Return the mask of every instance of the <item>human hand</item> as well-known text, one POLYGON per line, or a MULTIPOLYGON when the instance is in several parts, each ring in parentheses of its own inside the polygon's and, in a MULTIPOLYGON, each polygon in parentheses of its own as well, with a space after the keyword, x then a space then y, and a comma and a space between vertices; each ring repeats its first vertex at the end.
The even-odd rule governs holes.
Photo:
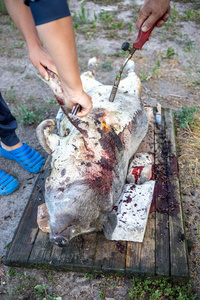
POLYGON ((147 31, 158 21, 157 25, 155 26, 160 27, 164 24, 163 23, 167 21, 169 17, 170 7, 170 0, 146 0, 140 10, 138 19, 136 25, 137 23, 138 30, 141 26, 142 31, 145 32, 147 31))
POLYGON ((80 117, 84 117, 88 115, 88 114, 91 110, 93 106, 92 101, 92 97, 87 94, 83 91, 81 93, 75 96, 69 96, 65 98, 65 103, 67 107, 72 109, 73 110, 78 103, 81 107, 81 111, 78 111, 76 115, 76 116, 80 117))
POLYGON ((46 68, 47 68, 57 74, 58 74, 56 67, 54 63, 48 53, 42 46, 43 45, 35 45, 35 46, 29 49, 29 56, 32 63, 35 66, 42 76, 43 77, 48 81, 49 80, 49 76, 46 70, 46 68))

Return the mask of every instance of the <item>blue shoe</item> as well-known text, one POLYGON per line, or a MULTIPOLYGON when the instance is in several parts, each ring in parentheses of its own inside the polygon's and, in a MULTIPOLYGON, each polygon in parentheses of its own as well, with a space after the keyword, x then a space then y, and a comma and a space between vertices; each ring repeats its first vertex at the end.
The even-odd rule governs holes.
POLYGON ((19 186, 19 184, 18 180, 14 178, 14 177, 10 175, 5 173, 5 172, 0 169, 0 195, 6 195, 10 194, 16 190, 19 186))
POLYGON ((44 157, 41 155, 36 151, 30 147, 25 143, 23 143, 23 144, 20 148, 13 150, 9 151, 5 150, 0 146, 0 155, 5 158, 16 161, 26 170, 33 173, 37 173, 40 172, 41 169, 44 162, 44 157))

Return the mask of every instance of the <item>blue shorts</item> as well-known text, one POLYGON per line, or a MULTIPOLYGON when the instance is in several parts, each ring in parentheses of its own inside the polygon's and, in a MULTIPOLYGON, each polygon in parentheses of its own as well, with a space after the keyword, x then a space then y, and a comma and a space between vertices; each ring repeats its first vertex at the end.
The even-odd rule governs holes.
POLYGON ((30 6, 35 23, 35 25, 39 25, 53 21, 62 18, 69 16, 70 16, 70 13, 68 5, 66 0, 23 0, 26 5, 30 6))

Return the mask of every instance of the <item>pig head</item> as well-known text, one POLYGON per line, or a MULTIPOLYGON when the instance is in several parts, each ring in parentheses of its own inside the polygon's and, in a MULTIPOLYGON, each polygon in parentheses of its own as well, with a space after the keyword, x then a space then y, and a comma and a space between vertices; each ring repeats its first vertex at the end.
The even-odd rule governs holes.
POLYGON ((37 136, 39 141, 43 147, 51 156, 51 171, 50 176, 46 179, 45 190, 45 200, 50 220, 50 239, 58 246, 65 246, 69 240, 78 235, 94 231, 98 231, 102 229, 109 213, 119 198, 126 180, 127 171, 130 160, 133 156, 146 133, 148 125, 146 114, 140 99, 140 95, 141 87, 139 78, 135 75, 133 68, 129 68, 128 76, 121 81, 114 103, 108 101, 112 87, 103 85, 96 81, 91 71, 87 72, 82 75, 82 80, 85 91, 92 96, 93 104, 93 108, 87 117, 81 119, 71 114, 63 118, 58 134, 51 133, 55 126, 55 120, 45 120, 37 127, 37 136))

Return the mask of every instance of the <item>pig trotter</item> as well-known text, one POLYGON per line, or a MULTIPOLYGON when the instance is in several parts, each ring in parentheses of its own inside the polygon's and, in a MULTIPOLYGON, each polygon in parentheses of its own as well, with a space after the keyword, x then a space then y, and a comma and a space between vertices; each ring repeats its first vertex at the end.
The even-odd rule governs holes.
POLYGON ((61 247, 66 247, 68 243, 61 235, 57 235, 59 236, 54 236, 51 240, 56 246, 61 247))

